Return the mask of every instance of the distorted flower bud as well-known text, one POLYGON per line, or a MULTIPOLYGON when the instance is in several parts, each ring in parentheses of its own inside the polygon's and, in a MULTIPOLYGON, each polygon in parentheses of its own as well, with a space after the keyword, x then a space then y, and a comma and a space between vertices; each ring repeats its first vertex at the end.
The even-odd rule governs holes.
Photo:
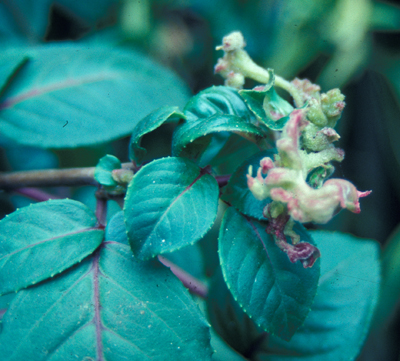
MULTIPOLYGON (((359 192, 350 182, 340 179, 332 179, 327 181, 318 189, 311 188, 305 181, 310 170, 327 163, 333 159, 343 160, 344 154, 342 150, 333 147, 320 152, 307 154, 300 150, 299 142, 300 132, 308 123, 305 119, 305 113, 301 110, 295 110, 292 114, 283 131, 282 137, 277 143, 279 161, 272 162, 271 158, 263 158, 260 163, 256 178, 252 177, 252 167, 249 168, 249 172, 247 176, 249 189, 257 199, 261 200, 268 197, 275 201, 286 204, 288 213, 293 219, 302 222, 327 223, 336 213, 339 207, 346 208, 355 213, 360 212, 359 198, 367 196, 371 192, 359 192), (267 175, 265 178, 261 175, 267 170, 267 175)), ((327 133, 333 135, 332 131, 327 133)))

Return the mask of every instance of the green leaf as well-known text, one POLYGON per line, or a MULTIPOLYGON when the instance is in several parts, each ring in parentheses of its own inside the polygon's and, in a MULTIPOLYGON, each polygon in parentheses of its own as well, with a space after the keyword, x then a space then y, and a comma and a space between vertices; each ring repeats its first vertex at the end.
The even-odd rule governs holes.
POLYGON ((214 86, 204 90, 192 98, 191 99, 184 108, 184 112, 186 116, 187 122, 192 122, 197 120, 211 117, 217 114, 221 114, 235 115, 248 122, 252 120, 252 115, 248 108, 236 89, 224 86, 214 86))
MULTIPOLYGON (((267 224, 244 217, 232 207, 227 210, 221 225, 219 240, 219 255, 225 281, 236 300, 250 317, 263 329, 288 341, 304 321, 308 314, 316 292, 319 275, 319 261, 311 268, 305 269, 300 262, 294 264, 290 262, 286 254, 276 246, 271 236, 266 233, 265 229, 267 224)), ((311 239, 303 229, 296 225, 296 233, 300 234, 301 239, 313 244, 311 239)))
POLYGON ((256 325, 242 309, 234 299, 225 282, 220 267, 213 277, 209 289, 207 300, 207 311, 212 327, 225 342, 237 352, 244 357, 251 360, 255 359, 256 353, 262 349, 264 337, 268 334, 256 325))
POLYGON ((121 169, 121 164, 120 160, 116 157, 112 155, 107 155, 101 158, 95 169, 94 177, 97 182, 104 186, 109 187, 114 187, 118 185, 118 184, 114 179, 111 172, 115 169, 121 169))
POLYGON ((217 215, 219 188, 215 178, 187 159, 170 157, 157 160, 143 167, 134 177, 128 188, 124 209, 128 238, 132 249, 135 256, 142 260, 148 259, 162 253, 171 252, 187 245, 192 244, 202 238, 211 227, 217 215))
POLYGON ((187 122, 178 127, 174 133, 172 148, 172 154, 176 156, 181 156, 195 159, 199 159, 210 143, 213 133, 224 132, 233 132, 240 135, 245 138, 257 143, 262 141, 264 136, 263 132, 258 128, 244 119, 234 115, 223 115, 217 114, 206 119, 199 118, 198 120, 187 122))
POLYGON ((114 215, 107 224, 105 232, 105 236, 108 241, 111 241, 121 243, 129 246, 129 242, 127 237, 125 224, 124 221, 124 211, 120 211, 114 215))
POLYGON ((400 297, 400 281, 399 277, 400 273, 400 227, 398 226, 395 231, 394 231, 385 245, 382 254, 382 286, 380 290, 380 294, 379 301, 374 319, 374 326, 377 327, 384 325, 388 320, 396 311, 396 306, 398 306, 400 297))
MULTIPOLYGON (((31 48, 19 48, 12 50, 12 54, 30 57, 29 62, 21 69, 0 100, 0 133, 22 144, 47 148, 61 148, 82 146, 106 142, 126 135, 132 132, 138 121, 156 107, 172 103, 179 105, 183 104, 187 98, 188 90, 175 75, 137 52, 99 46, 90 46, 66 44, 50 44, 31 48)), ((6 57, 10 51, 5 51, 6 57)))
MULTIPOLYGON (((252 90, 240 90, 239 93, 243 98, 252 112, 256 115, 258 119, 264 123, 270 130, 282 130, 289 119, 289 115, 294 109, 291 105, 277 94, 271 83, 266 85, 265 87, 257 87, 252 90)), ((273 79, 272 75, 269 79, 273 79)))
POLYGON ((147 152, 146 149, 142 148, 140 144, 142 136, 156 129, 164 123, 172 118, 186 118, 184 114, 180 112, 178 107, 170 106, 164 106, 154 111, 141 120, 136 126, 133 131, 129 146, 130 158, 133 161, 139 166, 142 162, 144 157, 147 152))
POLYGON ((13 78, 18 72, 26 63, 30 59, 23 54, 15 53, 15 54, 11 51, 7 52, 9 53, 4 54, 3 52, 0 58, 0 97, 2 96, 6 88, 10 83, 13 78))
POLYGON ((289 343, 272 336, 268 338, 268 348, 270 352, 263 360, 274 361, 287 360, 320 361, 354 360, 358 354, 368 331, 371 319, 379 294, 380 277, 379 246, 377 242, 371 240, 359 239, 346 234, 315 231, 310 233, 316 241, 321 252, 321 275, 317 293, 311 311, 304 324, 296 333, 289 343))
POLYGON ((100 244, 103 238, 104 231, 96 227, 97 220, 92 211, 84 205, 78 202, 70 200, 53 200, 35 204, 18 210, 0 221, 0 295, 22 289, 59 273, 79 262, 85 257, 93 252, 100 244))
MULTIPOLYGON (((213 126, 211 123, 205 130, 201 128, 212 120, 215 126, 219 128, 217 115, 229 115, 241 118, 240 122, 236 117, 236 123, 232 124, 235 132, 237 124, 239 128, 243 124, 250 125, 250 129, 255 130, 251 123, 255 119, 243 100, 239 95, 236 89, 224 86, 215 86, 205 90, 194 96, 184 108, 184 112, 186 116, 186 122, 177 128, 174 136, 173 151, 173 155, 179 155, 183 147, 187 146, 187 142, 191 143, 186 152, 187 157, 202 158, 198 160, 200 165, 207 165, 215 158, 232 136, 223 130, 233 131, 230 129, 223 129, 223 128, 212 130, 213 126), (184 134, 188 130, 190 134, 184 134), (190 123, 195 123, 191 127, 190 123)), ((246 130, 243 134, 246 138, 249 134, 246 130)))
POLYGON ((101 249, 79 265, 53 279, 31 288, 21 291, 12 302, 3 319, 3 331, 0 335, 0 359, 5 361, 18 360, 108 360, 112 361, 127 360, 160 360, 171 359, 179 361, 196 360, 211 360, 211 355, 209 326, 197 305, 178 279, 174 277, 170 271, 157 262, 136 262, 133 258, 129 246, 106 240, 101 249))
POLYGON ((277 152, 273 150, 268 150, 257 153, 247 160, 239 167, 236 170, 232 175, 225 189, 221 199, 229 203, 243 214, 261 220, 265 220, 263 214, 263 210, 267 204, 271 202, 270 198, 260 201, 255 198, 247 186, 247 177, 249 166, 253 166, 253 172, 256 172, 260 165, 260 160, 265 157, 269 157, 273 159, 274 154, 277 152))

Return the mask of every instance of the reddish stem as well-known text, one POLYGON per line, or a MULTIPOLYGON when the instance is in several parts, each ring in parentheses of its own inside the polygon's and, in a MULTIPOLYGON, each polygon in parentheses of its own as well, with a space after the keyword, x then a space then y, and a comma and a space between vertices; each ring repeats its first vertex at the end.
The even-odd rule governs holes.
POLYGON ((60 199, 60 197, 35 188, 19 188, 12 191, 14 192, 32 199, 39 202, 51 200, 49 199, 60 199))
POLYGON ((187 272, 164 257, 162 256, 158 256, 159 261, 164 265, 170 269, 178 279, 182 282, 185 287, 189 289, 189 291, 203 298, 207 298, 208 290, 207 286, 199 280, 191 275, 187 272))

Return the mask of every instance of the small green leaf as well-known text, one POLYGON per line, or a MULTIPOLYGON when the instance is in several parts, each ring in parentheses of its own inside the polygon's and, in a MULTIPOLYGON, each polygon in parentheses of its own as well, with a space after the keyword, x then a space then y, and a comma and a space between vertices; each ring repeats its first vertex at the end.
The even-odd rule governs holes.
POLYGON ((97 221, 92 211, 81 203, 70 200, 53 200, 39 203, 18 210, 0 221, 0 295, 22 289, 59 273, 75 264, 94 251, 100 244, 104 235, 104 231, 96 227, 97 221))
POLYGON ((321 252, 321 275, 317 293, 310 313, 302 327, 297 331, 289 343, 272 336, 268 338, 268 348, 271 353, 265 356, 265 360, 271 361, 292 360, 311 361, 322 360, 326 361, 353 360, 357 357, 368 331, 371 319, 379 294, 380 277, 379 246, 377 242, 371 240, 359 239, 347 234, 314 231, 310 233, 316 241, 321 252))
MULTIPOLYGON (((225 281, 236 300, 250 317, 261 327, 268 332, 276 335, 285 340, 289 340, 304 321, 309 312, 316 292, 319 275, 319 261, 311 268, 304 269, 300 261, 294 264, 290 262, 286 254, 277 247, 272 238, 265 230, 267 224, 247 218, 231 207, 227 210, 221 225, 219 240, 219 255, 225 281)), ((313 244, 309 236, 300 226, 296 224, 295 228, 301 239, 313 244)))
MULTIPOLYGON (((245 103, 238 93, 236 89, 224 86, 215 86, 205 90, 194 96, 184 108, 184 112, 186 116, 186 122, 177 128, 174 135, 173 148, 173 155, 179 155, 183 148, 190 142, 185 156, 189 157, 198 158, 199 165, 207 165, 213 160, 224 147, 230 138, 230 134, 224 130, 231 132, 238 130, 236 126, 240 127, 244 124, 249 125, 252 131, 255 127, 250 123, 256 119, 247 107, 245 103), (217 115, 224 116, 236 116, 236 122, 231 124, 235 129, 231 130, 230 128, 224 129, 218 123, 218 119, 217 115), (213 125, 220 128, 213 130, 213 125), (184 134, 187 130, 191 134, 184 134), (209 124, 204 130, 203 127, 207 124, 209 124), (216 124, 210 124, 210 120, 216 124), (190 123, 195 123, 190 127, 190 123)), ((250 135, 248 131, 242 133, 246 138, 250 135)))
POLYGON ((253 172, 256 172, 260 165, 260 160, 265 157, 269 157, 273 159, 274 154, 277 152, 273 150, 268 150, 257 153, 247 160, 239 167, 236 170, 232 175, 225 189, 221 199, 229 203, 243 214, 261 220, 265 220, 263 214, 263 210, 267 204, 272 200, 268 198, 261 201, 257 200, 253 195, 247 185, 247 177, 249 166, 253 166, 253 172))
POLYGON ((164 106, 154 111, 141 120, 136 126, 133 131, 129 146, 130 158, 133 161, 139 166, 142 162, 144 157, 147 152, 146 150, 140 146, 141 138, 146 134, 156 129, 164 123, 172 118, 182 119, 186 118, 184 114, 180 112, 178 107, 170 106, 164 106))
POLYGON ((217 215, 219 189, 215 178, 185 158, 171 158, 158 159, 143 167, 134 177, 128 188, 124 206, 125 218, 129 242, 135 256, 142 260, 148 259, 156 255, 173 251, 197 241, 210 229, 217 215))
POLYGON ((123 211, 119 211, 119 212, 115 214, 107 224, 105 232, 106 236, 105 236, 108 241, 111 241, 121 243, 129 246, 129 242, 127 237, 125 224, 124 221, 124 213, 123 211))
POLYGON ((261 142, 264 136, 263 132, 253 124, 248 122, 244 119, 234 115, 223 115, 217 114, 206 119, 199 118, 198 120, 187 122, 178 127, 174 134, 172 148, 172 154, 176 156, 182 156, 194 159, 199 159, 210 143, 213 133, 224 132, 232 132, 238 134, 247 139, 254 142, 261 142))
POLYGON ((118 184, 114 179, 111 172, 115 169, 121 169, 121 164, 120 160, 116 157, 112 155, 107 155, 101 158, 95 169, 94 177, 97 182, 104 186, 109 187, 114 187, 118 185, 118 184))
POLYGON ((257 87, 252 90, 240 90, 239 93, 243 98, 252 112, 271 130, 282 130, 289 119, 289 115, 294 109, 289 103, 280 97, 272 86, 269 84, 264 87, 257 87))
POLYGON ((174 277, 170 271, 156 262, 138 262, 133 259, 129 246, 106 239, 101 248, 83 262, 55 278, 20 292, 12 302, 3 319, 3 331, 0 335, 0 357, 1 361, 22 360, 44 361, 49 360, 110 360, 114 361, 131 360, 159 360, 172 359, 177 361, 198 360, 211 360, 211 354, 209 326, 197 305, 178 279, 174 277))
POLYGON ((224 86, 214 86, 204 90, 192 98, 191 99, 184 108, 184 112, 189 123, 201 119, 205 119, 213 116, 217 114, 221 114, 235 115, 248 122, 252 120, 252 115, 248 108, 236 89, 224 86))
POLYGON ((64 44, 50 44, 29 48, 18 48, 5 51, 5 56, 11 53, 22 57, 26 56, 30 59, 13 80, 0 99, 0 133, 5 136, 21 144, 46 148, 64 148, 91 145, 106 142, 130 134, 136 126, 137 122, 156 107, 172 103, 179 105, 184 104, 188 96, 188 89, 176 75, 137 52, 97 45, 77 45, 62 43, 64 44))

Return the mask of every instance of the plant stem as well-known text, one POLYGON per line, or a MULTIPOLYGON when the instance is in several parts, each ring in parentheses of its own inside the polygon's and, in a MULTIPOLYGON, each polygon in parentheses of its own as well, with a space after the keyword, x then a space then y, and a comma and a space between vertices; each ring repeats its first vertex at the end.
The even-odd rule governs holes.
MULTIPOLYGON (((74 168, 62 169, 40 170, 30 171, 8 172, 0 172, 0 189, 11 189, 27 187, 40 187, 65 186, 98 185, 94 178, 95 167, 88 167, 86 168, 74 168)), ((133 170, 134 167, 132 163, 123 163, 121 168, 133 170)))
POLYGON ((57 196, 34 188, 17 188, 19 189, 14 189, 13 192, 14 192, 32 199, 39 202, 46 201, 52 199, 59 199, 61 198, 57 196))
POLYGON ((170 269, 174 274, 183 284, 187 288, 193 293, 203 298, 207 298, 208 290, 207 286, 202 282, 196 278, 191 275, 187 272, 164 257, 162 256, 158 256, 159 261, 164 265, 170 269))
POLYGON ((228 182, 231 176, 230 174, 228 175, 224 175, 216 176, 215 179, 217 180, 218 184, 218 185, 220 188, 226 185, 228 182))
POLYGON ((107 199, 102 197, 98 197, 96 192, 96 201, 97 199, 96 205, 96 209, 95 214, 98 221, 98 224, 100 228, 105 228, 106 223, 107 209, 107 199))

